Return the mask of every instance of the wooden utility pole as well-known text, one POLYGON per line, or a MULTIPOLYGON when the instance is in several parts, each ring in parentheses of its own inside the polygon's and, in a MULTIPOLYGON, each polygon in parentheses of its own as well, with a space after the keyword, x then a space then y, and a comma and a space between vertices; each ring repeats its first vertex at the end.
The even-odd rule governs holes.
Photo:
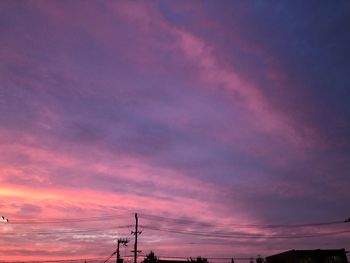
POLYGON ((131 252, 134 252, 134 263, 137 263, 137 253, 142 251, 138 251, 137 249, 138 239, 138 234, 140 234, 143 232, 139 231, 138 230, 138 216, 136 212, 135 215, 135 231, 133 231, 130 233, 135 235, 134 250, 131 252))

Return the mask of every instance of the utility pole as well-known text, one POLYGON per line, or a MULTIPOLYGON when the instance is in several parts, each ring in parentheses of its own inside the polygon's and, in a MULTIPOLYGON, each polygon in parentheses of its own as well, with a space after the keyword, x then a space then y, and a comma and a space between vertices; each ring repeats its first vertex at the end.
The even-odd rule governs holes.
POLYGON ((117 255, 116 259, 116 263, 122 263, 120 256, 120 244, 125 245, 123 246, 127 246, 128 240, 126 239, 118 239, 117 244, 117 248, 116 255, 117 255))
POLYGON ((134 252, 134 263, 137 263, 137 253, 142 251, 139 251, 137 250, 138 234, 141 234, 142 232, 143 231, 138 231, 138 216, 136 212, 135 215, 135 231, 133 231, 130 233, 135 235, 134 250, 130 252, 134 252))

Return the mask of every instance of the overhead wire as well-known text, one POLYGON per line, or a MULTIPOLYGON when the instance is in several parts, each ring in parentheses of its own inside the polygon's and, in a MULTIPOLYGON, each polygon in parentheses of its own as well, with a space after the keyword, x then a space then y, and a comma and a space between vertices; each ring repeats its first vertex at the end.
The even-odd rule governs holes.
MULTIPOLYGON (((255 234, 235 233, 225 234, 209 232, 203 232, 189 231, 174 229, 165 228, 148 225, 139 225, 141 227, 152 230, 172 233, 189 235, 210 237, 227 238, 299 238, 316 237, 334 235, 346 233, 350 232, 349 230, 337 231, 332 232, 311 234, 301 235, 273 235, 255 234)), ((73 234, 86 233, 104 231, 108 231, 117 228, 128 228, 133 225, 124 225, 122 226, 111 226, 107 228, 99 229, 94 228, 88 229, 66 230, 56 231, 52 232, 44 231, 28 231, 14 234, 18 235, 25 235, 29 234, 46 235, 73 234)), ((315 226, 337 224, 346 222, 350 222, 348 219, 344 221, 334 221, 313 223, 303 224, 292 224, 288 225, 284 224, 274 225, 240 225, 236 224, 236 226, 273 227, 294 227, 315 226)), ((192 223, 195 222, 188 219, 179 219, 145 214, 141 214, 144 218, 149 219, 151 218, 163 221, 173 221, 181 225, 190 222, 192 223)), ((103 218, 105 219, 109 217, 103 216, 105 217, 80 218, 79 220, 87 219, 92 220, 99 220, 103 218)), ((12 233, 6 232, 8 233, 2 233, 2 235, 15 235, 12 233)), ((52 222, 59 222, 57 221, 45 221, 45 223, 52 222)), ((66 219, 66 223, 69 220, 73 221, 73 219, 66 219)), ((217 225, 208 225, 214 227, 217 225)), ((78 220, 76 217, 74 220, 78 220)), ((38 224, 41 221, 37 221, 38 224)), ((200 224, 203 226, 203 223, 200 224)), ((43 221, 40 223, 44 223, 43 221)))
MULTIPOLYGON (((297 224, 238 224, 234 223, 224 224, 214 224, 206 222, 203 222, 189 218, 174 218, 157 215, 153 215, 145 213, 139 213, 142 218, 148 220, 155 220, 164 222, 169 223, 181 225, 186 225, 190 224, 202 226, 232 226, 246 228, 296 228, 301 227, 324 226, 342 224, 350 221, 350 219, 320 222, 307 223, 297 224)), ((112 215, 98 216, 93 217, 71 218, 63 218, 42 220, 24 219, 12 219, 10 224, 56 224, 82 222, 96 221, 113 220, 116 218, 127 218, 131 215, 111 214, 112 215)))
POLYGON ((107 228, 98 229, 98 228, 83 229, 69 230, 62 230, 42 231, 29 231, 12 233, 10 232, 6 232, 1 234, 2 236, 5 235, 25 235, 29 234, 46 235, 53 235, 66 234, 85 233, 94 232, 107 231, 111 231, 117 228, 128 228, 133 225, 122 225, 118 226, 110 226, 107 228))
POLYGON ((47 263, 64 262, 79 262, 84 261, 89 262, 94 261, 101 260, 102 257, 94 257, 92 258, 82 258, 66 259, 62 259, 44 260, 38 260, 20 261, 0 261, 0 263, 47 263))
POLYGON ((303 235, 274 235, 252 234, 237 233, 225 234, 221 234, 206 232, 185 231, 183 230, 169 229, 150 226, 144 226, 146 225, 142 226, 146 229, 147 229, 172 233, 189 235, 198 236, 208 237, 223 238, 260 238, 267 239, 271 238, 282 239, 287 238, 285 239, 292 238, 307 238, 318 237, 334 235, 348 233, 350 233, 350 230, 337 231, 324 233, 311 234, 303 235))
POLYGON ((82 222, 99 221, 110 220, 114 220, 117 218, 128 218, 131 216, 127 215, 108 215, 106 216, 87 217, 77 218, 62 218, 41 220, 29 219, 13 219, 8 223, 11 224, 19 224, 23 225, 32 224, 56 224, 69 223, 73 223, 77 222, 78 223, 82 222))
MULTIPOLYGON (((176 256, 158 256, 158 258, 165 259, 191 259, 191 258, 195 259, 198 257, 194 257, 176 256)), ((233 258, 233 257, 204 257, 210 260, 215 260, 213 259, 222 260, 229 260, 233 258)), ((234 260, 244 260, 255 259, 255 257, 235 257, 234 256, 234 260)))
MULTIPOLYGON (((350 230, 344 230, 321 233, 299 234, 286 235, 280 234, 272 235, 260 234, 238 233, 228 232, 222 233, 203 231, 190 231, 182 229, 178 229, 154 226, 155 225, 146 224, 148 225, 140 225, 141 228, 146 229, 171 233, 189 235, 210 238, 237 239, 257 238, 266 239, 285 239, 310 238, 327 236, 338 235, 346 233, 350 233, 350 230)), ((181 227, 185 225, 187 226, 210 227, 221 227, 233 226, 245 228, 251 227, 258 228, 295 228, 323 226, 342 224, 349 222, 349 219, 342 221, 339 220, 335 221, 321 222, 298 224, 270 224, 266 225, 252 224, 214 224, 202 222, 187 218, 174 218, 140 213, 142 218, 148 220, 155 220, 159 223, 160 222, 169 223, 175 226, 181 227)), ((15 220, 10 223, 15 224, 44 224, 67 223, 110 220, 115 218, 115 215, 109 215, 107 216, 83 218, 69 218, 53 220, 29 220, 25 221, 15 220)), ((89 233, 97 231, 108 231, 117 228, 128 228, 134 225, 124 225, 122 226, 111 226, 108 228, 99 229, 93 228, 87 229, 67 230, 50 232, 44 231, 29 231, 17 234, 19 235, 28 234, 48 235, 57 234, 70 234, 89 233)), ((60 261, 31 261, 34 262, 64 262, 68 261, 64 259, 60 261)), ((2 233, 2 236, 7 234, 14 235, 9 233, 2 233)), ((113 255, 112 255, 104 262, 107 262, 113 255)), ((122 216, 121 218, 128 217, 130 216, 122 216)), ((128 239, 132 240, 134 237, 128 239)))
POLYGON ((349 219, 343 220, 339 220, 319 222, 308 223, 294 224, 238 224, 234 223, 224 224, 215 224, 204 222, 199 221, 188 218, 174 218, 161 216, 157 215, 153 215, 142 213, 139 214, 145 219, 154 220, 165 222, 168 223, 173 223, 181 225, 186 225, 190 224, 202 226, 224 226, 222 227, 232 226, 246 228, 293 228, 304 227, 321 226, 325 226, 343 224, 349 222, 349 219))
POLYGON ((100 262, 105 263, 116 254, 116 251, 115 251, 105 260, 100 262))
MULTIPOLYGON (((229 232, 221 233, 197 231, 190 231, 176 228, 172 228, 160 227, 152 225, 141 225, 142 228, 158 231, 160 231, 178 234, 207 237, 220 238, 230 238, 239 239, 237 238, 245 239, 250 238, 273 239, 285 239, 310 238, 337 235, 341 234, 350 233, 350 230, 342 230, 323 233, 294 234, 285 235, 281 234, 274 234, 270 235, 262 234, 236 233, 229 232)), ((212 224, 201 222, 186 218, 185 219, 181 218, 180 219, 146 214, 139 214, 144 218, 150 220, 157 220, 158 224, 159 221, 173 224, 179 226, 185 225, 188 226, 208 227, 229 226, 233 226, 245 228, 245 227, 264 228, 297 228, 321 226, 326 226, 346 223, 350 221, 349 219, 343 220, 310 223, 296 224, 277 224, 273 225, 271 224, 267 225, 249 224, 228 224, 224 225, 212 224)))

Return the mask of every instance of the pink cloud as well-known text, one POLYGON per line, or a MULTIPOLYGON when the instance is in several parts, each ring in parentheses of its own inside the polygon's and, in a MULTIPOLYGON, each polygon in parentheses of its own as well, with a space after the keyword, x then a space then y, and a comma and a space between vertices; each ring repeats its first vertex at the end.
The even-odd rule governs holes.
MULTIPOLYGON (((254 127, 264 133, 270 134, 298 149, 307 148, 314 145, 315 131, 310 129, 306 131, 295 123, 289 116, 279 110, 270 103, 268 99, 261 91, 257 83, 250 82, 243 78, 233 69, 220 65, 220 61, 215 56, 212 47, 202 39, 183 29, 170 24, 151 6, 140 3, 118 2, 109 5, 115 15, 113 23, 122 23, 136 31, 134 35, 128 31, 126 37, 136 42, 130 51, 124 52, 125 60, 146 70, 150 68, 154 69, 162 66, 160 60, 152 54, 155 49, 162 50, 168 53, 173 52, 179 55, 193 66, 192 72, 198 79, 200 86, 212 89, 217 89, 223 86, 228 92, 233 94, 232 104, 242 110, 246 110, 254 127)), ((105 26, 102 32, 100 27, 79 22, 86 19, 76 19, 71 15, 67 17, 67 11, 56 12, 61 9, 44 4, 39 6, 45 13, 49 13, 51 17, 59 18, 59 21, 70 21, 92 34, 96 40, 102 43, 110 49, 113 56, 113 50, 118 49, 118 44, 113 36, 114 28, 104 18, 102 22, 105 26)), ((85 9, 81 15, 85 17, 93 10, 85 9)), ((278 73, 280 77, 284 73, 278 73)))
POLYGON ((201 81, 203 81, 206 86, 212 87, 223 86, 230 91, 234 92, 237 99, 233 103, 242 105, 242 107, 252 112, 258 129, 261 129, 265 132, 274 134, 279 137, 284 138, 294 146, 303 147, 309 143, 299 134, 297 129, 291 126, 291 122, 286 115, 283 114, 270 107, 270 105, 268 101, 254 84, 244 81, 233 71, 220 66, 211 51, 210 47, 197 37, 189 33, 182 30, 175 30, 175 34, 177 34, 179 39, 179 43, 186 56, 198 67, 198 75, 201 81))

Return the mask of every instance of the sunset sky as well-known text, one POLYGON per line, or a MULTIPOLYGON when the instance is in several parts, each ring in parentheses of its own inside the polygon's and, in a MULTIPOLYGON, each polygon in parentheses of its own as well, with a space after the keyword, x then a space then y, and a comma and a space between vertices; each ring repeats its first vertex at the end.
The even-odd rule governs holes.
POLYGON ((0 219, 0 261, 106 258, 115 250, 118 237, 130 238, 130 244, 121 250, 121 256, 129 256, 133 247, 134 213, 138 213, 141 233, 139 237, 140 260, 152 249, 157 256, 225 258, 266 256, 291 249, 350 248, 350 223, 343 223, 350 215, 350 1, 184 1, 13 1, 1 0, 0 5, 0 215, 9 219, 9 224, 0 219))

